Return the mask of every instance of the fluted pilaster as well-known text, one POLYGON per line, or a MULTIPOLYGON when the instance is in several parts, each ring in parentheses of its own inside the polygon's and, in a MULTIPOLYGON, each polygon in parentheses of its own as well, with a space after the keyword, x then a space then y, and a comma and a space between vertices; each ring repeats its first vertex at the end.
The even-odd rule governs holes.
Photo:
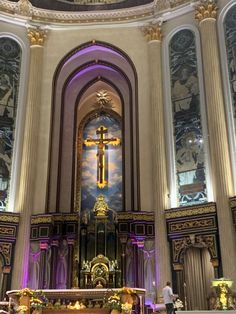
POLYGON ((220 245, 224 276, 231 278, 236 282, 236 274, 234 268, 236 257, 235 233, 232 222, 232 215, 229 206, 229 197, 233 196, 233 184, 228 139, 223 95, 222 92, 222 86, 217 37, 216 26, 216 16, 217 8, 213 1, 206 1, 198 7, 196 17, 200 22, 200 28, 202 47, 206 100, 210 147, 212 167, 213 186, 215 198, 217 205, 217 210, 220 238, 220 245))
POLYGON ((42 72, 43 50, 42 44, 43 44, 46 33, 38 29, 28 29, 28 35, 30 42, 30 54, 29 77, 25 124, 23 150, 22 156, 21 173, 18 198, 16 206, 17 211, 20 212, 20 221, 15 253, 16 257, 14 263, 12 285, 12 289, 18 289, 27 286, 28 274, 30 235, 30 219, 32 211, 34 191, 35 169, 38 139, 38 127, 39 121, 41 93, 42 72))
POLYGON ((162 81, 162 72, 161 49, 161 29, 159 25, 153 25, 144 29, 144 33, 147 37, 148 41, 149 60, 150 72, 150 86, 152 113, 152 132, 153 136, 152 140, 153 172, 153 188, 154 200, 155 222, 155 237, 156 259, 156 283, 158 291, 158 296, 159 298, 162 287, 165 286, 166 281, 171 279, 169 247, 167 239, 167 234, 165 217, 164 212, 167 207, 167 196, 168 192, 167 183, 166 160, 165 148, 164 115, 164 110, 162 88, 163 90, 162 81))

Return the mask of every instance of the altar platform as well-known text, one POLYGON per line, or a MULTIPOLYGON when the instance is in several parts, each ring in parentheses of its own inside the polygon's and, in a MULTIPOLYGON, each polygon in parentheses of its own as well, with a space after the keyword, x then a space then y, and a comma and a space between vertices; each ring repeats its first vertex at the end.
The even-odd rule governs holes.
MULTIPOLYGON (((110 310, 105 307, 105 305, 107 298, 120 290, 119 288, 110 289, 98 288, 92 289, 56 289, 40 290, 46 297, 49 301, 49 306, 43 309, 43 314, 60 314, 64 313, 69 314, 74 314, 77 312, 80 314, 84 314, 88 313, 93 314, 109 314, 110 310), (77 301, 85 306, 85 308, 78 309, 69 309, 68 306, 69 304, 73 304, 77 301)), ((139 298, 140 314, 144 314, 145 294, 145 289, 136 288, 132 288, 135 292, 139 298)), ((19 305, 19 294, 20 290, 14 290, 6 292, 9 298, 9 303, 19 305)), ((29 298, 28 299, 28 304, 24 304, 29 306, 29 298)))

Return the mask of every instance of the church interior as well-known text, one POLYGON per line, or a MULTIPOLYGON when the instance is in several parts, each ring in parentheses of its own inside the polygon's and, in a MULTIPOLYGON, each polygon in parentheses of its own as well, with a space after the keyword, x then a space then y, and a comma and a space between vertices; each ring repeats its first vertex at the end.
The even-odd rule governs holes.
POLYGON ((125 291, 136 298, 133 308, 123 309, 123 313, 149 314, 163 308, 162 290, 167 281, 171 282, 174 293, 179 296, 185 310, 236 309, 236 303, 236 242, 236 0, 0 0, 0 301, 4 302, 18 290, 44 291, 51 304, 51 309, 78 309, 75 301, 83 303, 85 313, 107 313, 101 301, 107 291, 125 291), (212 291, 215 281, 231 291, 218 298, 212 291))

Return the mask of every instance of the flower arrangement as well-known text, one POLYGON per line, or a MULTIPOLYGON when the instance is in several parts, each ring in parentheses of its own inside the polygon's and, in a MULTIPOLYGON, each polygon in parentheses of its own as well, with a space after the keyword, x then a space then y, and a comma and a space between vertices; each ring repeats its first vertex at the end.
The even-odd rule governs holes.
POLYGON ((111 310, 115 309, 116 310, 121 311, 121 301, 120 297, 116 292, 115 294, 111 296, 107 299, 107 304, 106 302, 107 307, 111 309, 111 310))
POLYGON ((18 308, 18 312, 22 314, 23 314, 28 311, 28 307, 24 305, 20 305, 18 308))
POLYGON ((181 301, 178 297, 174 303, 174 307, 178 310, 181 310, 184 306, 182 301, 181 301))
POLYGON ((127 302, 121 305, 121 309, 126 313, 131 313, 132 308, 132 304, 131 304, 127 302))
POLYGON ((42 291, 33 291, 33 295, 31 297, 30 302, 30 306, 32 309, 39 310, 43 308, 48 302, 48 300, 45 295, 42 291))
MULTIPOLYGON (((20 300, 22 300, 23 297, 29 297, 29 301, 30 309, 37 310, 39 310, 47 304, 48 300, 42 291, 32 290, 28 288, 24 288, 17 293, 20 296, 20 300)), ((28 311, 28 307, 25 305, 20 303, 20 307, 19 305, 18 310, 20 313, 26 312, 28 311)))
MULTIPOLYGON (((124 287, 119 290, 115 292, 107 298, 106 304, 106 308, 107 307, 112 310, 116 310, 123 313, 131 313, 132 308, 134 301, 134 297, 136 297, 137 296, 135 290, 131 288, 125 287, 124 287)), ((110 291, 107 292, 110 294, 110 291)))

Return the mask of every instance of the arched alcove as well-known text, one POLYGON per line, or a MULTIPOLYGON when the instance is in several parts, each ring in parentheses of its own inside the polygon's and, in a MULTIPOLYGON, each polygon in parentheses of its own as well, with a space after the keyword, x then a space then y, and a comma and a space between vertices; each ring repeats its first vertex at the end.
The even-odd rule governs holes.
POLYGON ((99 87, 107 89, 121 102, 122 114, 123 152, 123 179, 125 183, 124 192, 124 210, 139 210, 138 175, 138 151, 137 147, 138 135, 137 116, 138 112, 137 105, 137 83, 136 72, 133 63, 125 53, 116 48, 101 42, 91 42, 77 48, 69 53, 60 63, 54 77, 53 91, 52 122, 49 183, 48 190, 48 212, 70 212, 75 210, 75 190, 76 140, 78 124, 81 119, 93 109, 89 109, 89 96, 87 91, 94 88, 90 95, 99 87))

